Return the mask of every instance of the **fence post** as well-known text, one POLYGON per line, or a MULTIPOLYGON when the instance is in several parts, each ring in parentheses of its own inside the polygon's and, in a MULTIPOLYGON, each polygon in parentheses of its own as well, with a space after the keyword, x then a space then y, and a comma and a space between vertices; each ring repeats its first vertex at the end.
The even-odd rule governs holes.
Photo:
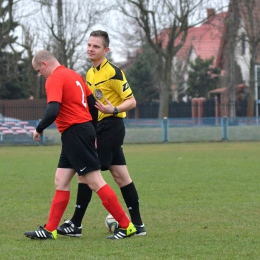
POLYGON ((227 116, 224 116, 222 120, 222 140, 228 140, 228 120, 227 116))
POLYGON ((2 116, 6 116, 6 105, 4 100, 2 110, 2 116))
POLYGON ((168 119, 169 118, 165 117, 163 119, 163 142, 168 142, 169 141, 168 138, 168 119))

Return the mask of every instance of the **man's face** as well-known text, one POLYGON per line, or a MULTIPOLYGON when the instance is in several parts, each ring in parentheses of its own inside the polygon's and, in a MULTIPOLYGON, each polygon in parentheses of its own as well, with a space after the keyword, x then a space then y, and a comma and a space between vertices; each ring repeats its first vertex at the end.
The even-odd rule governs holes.
POLYGON ((105 57, 109 50, 109 47, 104 48, 103 42, 101 37, 95 37, 91 36, 88 41, 87 48, 87 53, 88 57, 91 61, 96 62, 102 61, 105 57))

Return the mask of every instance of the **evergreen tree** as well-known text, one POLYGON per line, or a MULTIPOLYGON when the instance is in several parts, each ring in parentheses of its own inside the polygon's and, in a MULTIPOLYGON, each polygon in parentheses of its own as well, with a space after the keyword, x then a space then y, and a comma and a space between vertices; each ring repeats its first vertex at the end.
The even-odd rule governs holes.
POLYGON ((207 97, 209 91, 213 89, 217 88, 217 84, 219 80, 220 70, 219 68, 210 66, 213 64, 214 57, 207 59, 203 60, 199 55, 195 60, 194 63, 192 62, 189 63, 191 70, 188 71, 188 88, 186 92, 189 98, 200 97, 207 97))
POLYGON ((133 91, 135 97, 138 102, 143 102, 147 101, 158 100, 159 91, 156 85, 155 69, 154 64, 155 64, 154 59, 155 56, 152 50, 145 45, 142 49, 143 51, 138 57, 134 64, 130 68, 126 70, 126 76, 129 83, 133 91))

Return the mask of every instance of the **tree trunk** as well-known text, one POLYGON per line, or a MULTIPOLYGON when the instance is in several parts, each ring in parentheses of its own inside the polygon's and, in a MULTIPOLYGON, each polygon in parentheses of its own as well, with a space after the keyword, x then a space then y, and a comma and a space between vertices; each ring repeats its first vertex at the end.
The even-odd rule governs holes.
POLYGON ((230 73, 230 79, 228 88, 229 92, 229 117, 231 118, 235 118, 236 116, 236 110, 235 106, 236 102, 235 87, 235 80, 234 78, 236 74, 236 70, 234 64, 235 63, 234 58, 234 54, 232 51, 231 57, 230 64, 231 62, 230 73))
POLYGON ((253 95, 254 87, 254 83, 253 85, 251 81, 250 83, 248 97, 247 113, 247 117, 253 117, 254 115, 254 93, 253 95))
POLYGON ((59 36, 58 45, 58 59, 60 63, 65 65, 67 68, 67 64, 65 64, 66 57, 64 57, 63 52, 64 47, 63 44, 63 15, 62 4, 63 6, 62 0, 58 0, 57 3, 57 8, 58 26, 58 38, 59 36))
POLYGON ((171 73, 172 71, 172 60, 173 54, 166 57, 160 56, 158 60, 159 60, 157 71, 158 79, 160 87, 159 98, 159 111, 158 118, 161 119, 165 117, 168 117, 169 113, 169 108, 170 94, 172 83, 171 73))
POLYGON ((255 66, 256 60, 255 62, 256 53, 257 53, 255 48, 252 48, 251 51, 250 68, 250 75, 249 88, 248 99, 247 116, 250 117, 254 117, 255 113, 254 114, 255 100, 255 66))
POLYGON ((164 83, 160 83, 162 84, 161 90, 159 95, 159 99, 160 103, 159 104, 159 111, 158 118, 161 119, 165 117, 168 117, 169 111, 169 89, 167 85, 166 87, 164 83))

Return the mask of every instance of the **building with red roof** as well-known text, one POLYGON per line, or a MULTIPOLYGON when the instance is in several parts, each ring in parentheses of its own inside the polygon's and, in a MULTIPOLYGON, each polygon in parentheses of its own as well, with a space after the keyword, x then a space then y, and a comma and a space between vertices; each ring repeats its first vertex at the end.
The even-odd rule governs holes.
POLYGON ((224 42, 223 36, 225 32, 225 25, 224 27, 225 22, 226 12, 215 14, 215 9, 207 9, 207 20, 201 25, 197 27, 193 27, 189 29, 186 41, 182 48, 179 51, 176 56, 187 60, 195 60, 196 57, 199 56, 203 59, 208 59, 214 57, 213 65, 220 67, 221 52, 224 42))
MULTIPOLYGON (((235 29, 229 27, 227 20, 235 13, 230 4, 228 11, 217 13, 212 8, 206 10, 207 16, 206 20, 200 25, 196 27, 189 28, 186 40, 183 46, 179 50, 174 57, 173 64, 174 70, 173 74, 177 72, 184 75, 184 81, 179 83, 177 81, 173 83, 172 90, 173 101, 177 101, 179 88, 178 84, 184 84, 184 89, 187 89, 186 82, 188 78, 189 62, 193 62, 199 55, 202 60, 214 58, 212 66, 221 68, 221 76, 227 75, 230 70, 227 65, 229 59, 228 52, 234 51, 234 61, 237 71, 232 77, 236 77, 233 88, 235 91, 234 97, 241 100, 246 98, 252 78, 252 72, 250 80, 250 70, 252 54, 252 48, 250 45, 251 37, 259 38, 258 51, 255 55, 255 63, 259 68, 259 73, 258 77, 260 78, 260 1, 247 2, 244 0, 238 3, 239 11, 235 14, 236 28, 236 42, 233 50, 228 50, 228 33, 229 29, 235 29), (248 7, 254 2, 253 9, 250 11, 248 7), (251 30, 252 24, 249 23, 253 21, 256 26, 251 30)), ((209 92, 209 96, 213 97, 218 100, 219 107, 222 105, 229 106, 230 100, 230 90, 228 86, 223 83, 218 88, 209 92)), ((166 48, 169 38, 169 29, 165 28, 160 34, 159 38, 162 48, 166 48)), ((229 109, 225 109, 225 113, 220 111, 219 116, 229 116, 229 109)), ((174 44, 177 46, 182 37, 176 39, 174 44)))
MULTIPOLYGON (((174 59, 180 59, 184 61, 188 64, 188 61, 194 61, 199 55, 203 60, 214 57, 213 66, 221 68, 223 76, 227 73, 225 63, 230 58, 226 55, 227 51, 227 29, 228 31, 226 20, 233 11, 229 8, 228 12, 215 13, 215 9, 207 9, 207 19, 204 23, 197 27, 189 28, 186 42, 176 55, 174 59)), ((260 26, 253 29, 257 31, 252 32, 249 22, 250 16, 249 11, 245 6, 240 3, 239 8, 240 16, 235 18, 238 20, 236 35, 236 41, 234 53, 234 59, 240 74, 241 74, 241 78, 240 82, 236 82, 234 88, 236 97, 241 97, 241 92, 244 97, 246 92, 247 92, 250 85, 250 62, 252 49, 249 43, 250 34, 260 37, 260 26)), ((228 87, 222 85, 217 89, 209 92, 210 97, 214 96, 217 101, 220 109, 224 105, 229 107, 229 91, 228 87)), ((259 22, 255 20, 255 24, 260 25, 260 20, 259 14, 260 10, 260 2, 258 1, 252 11, 253 20, 259 18, 259 22)), ((260 51, 254 55, 256 64, 260 64, 260 51)), ((219 112, 220 116, 229 115, 229 111, 226 108, 219 112)), ((187 81, 188 75, 186 72, 185 78, 187 81)), ((258 74, 260 74, 260 65, 258 74)), ((186 67, 186 71, 188 71, 188 67, 186 67)), ((175 85, 172 89, 176 89, 175 85)))

